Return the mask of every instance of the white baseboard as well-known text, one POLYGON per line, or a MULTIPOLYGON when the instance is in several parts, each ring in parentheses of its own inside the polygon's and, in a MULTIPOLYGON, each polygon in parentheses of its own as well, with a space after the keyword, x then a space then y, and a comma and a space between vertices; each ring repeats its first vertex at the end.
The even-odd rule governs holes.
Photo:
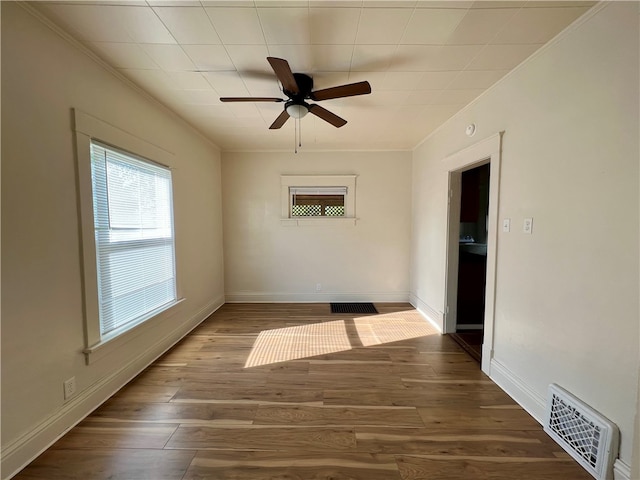
MULTIPOLYGON (((521 379, 498 361, 492 359, 490 365, 490 378, 499 386, 521 406, 537 421, 542 425, 545 423, 546 398, 540 395, 531 388, 521 379)), ((631 467, 621 460, 616 458, 613 468, 614 480, 632 480, 631 475, 631 467)))
POLYGON ((620 459, 616 459, 613 466, 614 480, 632 480, 631 473, 631 467, 620 459))
POLYGON ((444 320, 444 314, 441 312, 433 308, 421 299, 414 293, 410 294, 409 302, 441 333, 443 332, 444 320))
POLYGON ((173 330, 125 366, 100 380, 93 385, 81 392, 78 396, 66 403, 62 407, 36 426, 3 448, 0 469, 0 477, 4 480, 10 479, 92 412, 196 327, 225 303, 223 297, 219 297, 201 309, 186 322, 173 330))
POLYGON ((225 294, 225 299, 226 303, 318 303, 341 302, 409 302, 409 296, 408 292, 397 292, 393 293, 383 292, 362 292, 340 293, 325 292, 297 293, 275 292, 233 292, 225 294))
POLYGON ((546 403, 546 397, 540 395, 531 388, 521 379, 498 361, 492 358, 490 365, 490 371, 489 375, 492 380, 510 396, 542 425, 544 423, 546 403))

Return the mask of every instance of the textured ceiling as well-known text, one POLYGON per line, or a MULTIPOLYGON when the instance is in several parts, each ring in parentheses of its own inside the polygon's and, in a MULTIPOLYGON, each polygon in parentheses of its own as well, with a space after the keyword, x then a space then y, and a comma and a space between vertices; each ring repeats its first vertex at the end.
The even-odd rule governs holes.
POLYGON ((548 1, 331 1, 150 1, 34 2, 32 6, 86 46, 106 62, 186 120, 224 150, 276 150, 293 148, 295 121, 289 120, 280 131, 267 128, 282 111, 283 103, 220 103, 219 96, 253 96, 284 97, 266 57, 273 56, 287 59, 293 71, 312 75, 315 90, 368 79, 372 88, 371 95, 324 101, 320 104, 349 122, 339 129, 310 114, 301 120, 303 150, 412 149, 425 137, 588 10, 596 2, 548 1))

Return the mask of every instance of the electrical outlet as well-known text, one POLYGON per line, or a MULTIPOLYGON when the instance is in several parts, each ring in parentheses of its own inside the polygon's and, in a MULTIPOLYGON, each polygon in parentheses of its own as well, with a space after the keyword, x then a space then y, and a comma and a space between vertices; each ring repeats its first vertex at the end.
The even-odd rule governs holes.
POLYGON ((523 232, 526 234, 531 234, 532 232, 532 225, 533 219, 531 218, 526 218, 524 219, 523 228, 523 232))
POLYGON ((63 382, 64 392, 64 399, 66 400, 73 396, 76 392, 76 381, 74 376, 63 382))
POLYGON ((317 283, 316 286, 316 291, 321 291, 322 289, 322 285, 321 283, 317 283))
POLYGON ((507 233, 510 232, 510 218, 505 218, 504 220, 503 218, 503 223, 502 228, 503 232, 507 233))

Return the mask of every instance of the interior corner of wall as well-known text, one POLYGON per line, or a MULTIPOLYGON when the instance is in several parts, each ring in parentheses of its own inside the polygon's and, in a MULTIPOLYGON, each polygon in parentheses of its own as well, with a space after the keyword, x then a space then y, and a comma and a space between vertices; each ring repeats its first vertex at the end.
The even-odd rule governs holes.
POLYGON ((410 292, 409 296, 410 300, 410 304, 416 308, 422 315, 430 323, 442 334, 444 327, 444 316, 442 312, 440 312, 432 307, 424 301, 414 292, 410 292))

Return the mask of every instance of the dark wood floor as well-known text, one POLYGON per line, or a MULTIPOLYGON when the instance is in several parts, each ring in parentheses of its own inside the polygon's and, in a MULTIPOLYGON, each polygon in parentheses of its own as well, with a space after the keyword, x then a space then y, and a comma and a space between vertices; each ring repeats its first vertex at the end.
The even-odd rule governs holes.
POLYGON ((439 335, 409 304, 377 304, 379 315, 357 317, 330 313, 328 304, 226 304, 195 331, 27 467, 15 479, 116 480, 275 479, 286 480, 355 479, 369 480, 460 479, 588 479, 592 478, 542 431, 541 427, 480 371, 478 364, 449 337, 439 335))
POLYGON ((479 363, 481 362, 482 352, 483 334, 483 330, 469 330, 467 331, 458 331, 458 332, 449 334, 451 338, 459 344, 462 348, 466 352, 479 363))

